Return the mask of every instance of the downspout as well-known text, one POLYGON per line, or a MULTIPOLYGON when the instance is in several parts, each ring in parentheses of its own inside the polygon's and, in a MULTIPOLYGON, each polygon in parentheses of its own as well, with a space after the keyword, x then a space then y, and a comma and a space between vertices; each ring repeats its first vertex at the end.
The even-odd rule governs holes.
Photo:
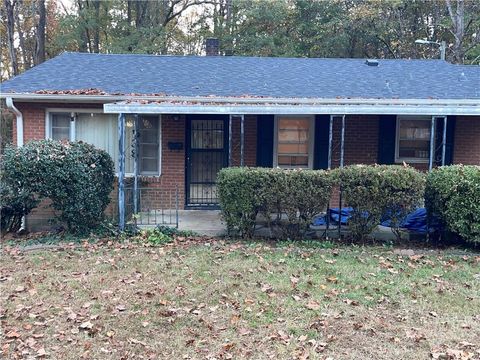
MULTIPOLYGON (((13 101, 12 97, 7 97, 6 100, 6 104, 7 108, 11 110, 15 115, 16 117, 17 147, 22 147, 24 142, 24 133, 23 114, 17 109, 13 103, 13 101)), ((21 220, 21 224, 20 231, 25 230, 26 228, 26 218, 24 215, 21 220)))
POLYGON ((17 143, 17 147, 19 147, 23 146, 24 142, 24 136, 23 117, 22 113, 18 110, 13 103, 13 101, 12 97, 7 97, 6 100, 6 104, 7 108, 11 110, 16 116, 17 143))

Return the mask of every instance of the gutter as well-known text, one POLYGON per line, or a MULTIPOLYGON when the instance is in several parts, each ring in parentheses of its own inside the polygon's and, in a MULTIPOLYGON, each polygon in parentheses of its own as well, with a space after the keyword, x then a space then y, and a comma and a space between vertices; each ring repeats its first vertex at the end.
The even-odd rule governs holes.
POLYGON ((24 131, 23 116, 21 112, 14 105, 12 97, 7 97, 6 100, 6 104, 7 108, 11 110, 16 116, 16 123, 17 147, 19 147, 23 146, 24 142, 24 131))
POLYGON ((285 98, 245 96, 220 97, 212 96, 184 96, 150 95, 138 95, 134 94, 128 95, 92 95, 58 94, 15 93, 0 93, 0 98, 11 98, 21 102, 45 101, 76 102, 98 102, 102 103, 126 101, 177 102, 203 103, 208 104, 216 103, 237 104, 252 104, 256 105, 269 104, 277 104, 294 105, 298 104, 321 105, 351 105, 355 104, 376 105, 406 104, 411 105, 479 105, 479 99, 391 99, 380 98, 378 99, 352 98, 285 98))
POLYGON ((295 114, 316 115, 320 114, 333 115, 353 115, 357 114, 368 115, 419 115, 440 116, 453 115, 480 116, 480 106, 471 104, 464 105, 460 104, 405 104, 400 102, 397 104, 317 104, 254 104, 196 104, 188 105, 184 104, 158 103, 143 104, 139 103, 116 103, 104 104, 104 113, 111 113, 115 114, 122 113, 151 114, 214 114, 237 115, 258 115, 265 114, 280 115, 295 114))
MULTIPOLYGON (((6 104, 7 108, 11 110, 16 116, 17 147, 22 147, 24 143, 24 133, 23 114, 18 110, 20 109, 16 108, 11 97, 7 97, 6 100, 6 104)), ((24 215, 21 220, 20 232, 26 229, 26 218, 24 215)))

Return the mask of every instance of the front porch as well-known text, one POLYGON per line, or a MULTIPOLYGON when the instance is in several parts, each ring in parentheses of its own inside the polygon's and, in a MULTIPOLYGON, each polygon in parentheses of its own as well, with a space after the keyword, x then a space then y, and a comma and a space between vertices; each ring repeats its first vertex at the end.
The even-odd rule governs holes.
MULTIPOLYGON (((119 190, 118 194, 120 227, 125 225, 125 163, 128 156, 125 141, 125 120, 127 116, 133 118, 133 128, 137 130, 139 119, 158 117, 160 124, 160 168, 158 176, 144 176, 141 171, 137 145, 134 141, 132 185, 133 198, 132 205, 134 214, 145 212, 140 203, 150 202, 147 213, 156 208, 165 207, 165 195, 176 189, 176 210, 218 209, 215 180, 217 172, 223 167, 240 166, 327 169, 353 164, 381 164, 408 163, 421 170, 429 170, 436 166, 454 163, 469 163, 472 150, 455 145, 463 143, 462 130, 466 123, 474 123, 474 128, 480 130, 480 119, 467 115, 473 111, 470 104, 455 108, 449 104, 438 101, 426 101, 398 103, 391 100, 378 100, 368 106, 361 101, 339 100, 329 104, 311 104, 305 99, 295 104, 274 104, 272 99, 246 99, 243 105, 224 103, 214 105, 210 103, 177 105, 171 102, 105 104, 105 113, 119 113, 119 190), (155 190, 157 195, 142 197, 139 193, 140 186, 155 190), (454 113, 466 113, 460 117, 454 113)), ((480 162, 480 154, 474 150, 474 162, 480 162)), ((478 147, 478 141, 473 141, 473 148, 478 147)), ((185 216, 194 218, 196 213, 185 216)), ((220 228, 216 225, 210 231, 220 228)))

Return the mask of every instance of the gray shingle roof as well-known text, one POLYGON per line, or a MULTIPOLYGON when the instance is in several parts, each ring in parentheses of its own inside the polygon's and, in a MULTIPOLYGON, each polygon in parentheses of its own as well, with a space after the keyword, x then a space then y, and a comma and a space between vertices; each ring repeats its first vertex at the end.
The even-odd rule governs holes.
POLYGON ((1 92, 30 93, 41 90, 69 90, 94 88, 113 94, 117 93, 126 94, 132 93, 145 94, 161 93, 178 96, 240 96, 244 95, 295 98, 299 97, 320 98, 407 98, 470 99, 480 98, 480 67, 455 65, 439 60, 379 60, 379 66, 367 66, 364 59, 273 58, 261 57, 222 57, 160 56, 128 54, 115 55, 111 54, 64 53, 2 84, 1 92))

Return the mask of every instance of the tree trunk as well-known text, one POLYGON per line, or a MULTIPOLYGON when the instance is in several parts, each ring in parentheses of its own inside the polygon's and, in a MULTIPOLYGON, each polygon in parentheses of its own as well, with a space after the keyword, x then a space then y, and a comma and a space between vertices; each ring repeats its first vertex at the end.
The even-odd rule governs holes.
POLYGON ((100 1, 98 0, 93 0, 93 4, 95 11, 95 25, 93 37, 94 37, 93 42, 93 50, 96 54, 100 52, 99 46, 100 40, 100 1))
POLYGON ((34 64, 37 65, 45 61, 45 45, 46 29, 45 31, 46 25, 46 15, 45 0, 37 0, 37 10, 39 17, 36 32, 36 42, 35 51, 34 64))
POLYGON ((14 46, 14 8, 16 4, 16 0, 4 0, 4 2, 7 18, 7 35, 8 49, 11 63, 12 71, 14 76, 18 74, 18 66, 16 52, 14 46))
POLYGON ((464 4, 464 0, 456 0, 456 8, 454 11, 450 0, 446 0, 448 10, 452 23, 452 27, 451 31, 454 36, 455 41, 453 46, 454 58, 455 63, 463 64, 464 62, 465 51, 463 42, 465 34, 465 27, 464 4))
MULTIPOLYGON (((26 44, 25 43, 25 39, 19 14, 20 12, 21 11, 17 11, 15 15, 15 20, 17 31, 19 42, 20 52, 21 50, 22 55, 22 59, 23 69, 26 70, 30 69, 32 65, 31 57, 27 54, 26 44)), ((18 5, 22 6, 24 1, 20 1, 19 0, 18 5)))
POLYGON ((82 0, 78 0, 77 2, 78 8, 78 13, 80 14, 79 19, 80 36, 79 49, 80 52, 87 52, 88 50, 88 39, 86 29, 86 21, 83 14, 84 5, 82 0))

